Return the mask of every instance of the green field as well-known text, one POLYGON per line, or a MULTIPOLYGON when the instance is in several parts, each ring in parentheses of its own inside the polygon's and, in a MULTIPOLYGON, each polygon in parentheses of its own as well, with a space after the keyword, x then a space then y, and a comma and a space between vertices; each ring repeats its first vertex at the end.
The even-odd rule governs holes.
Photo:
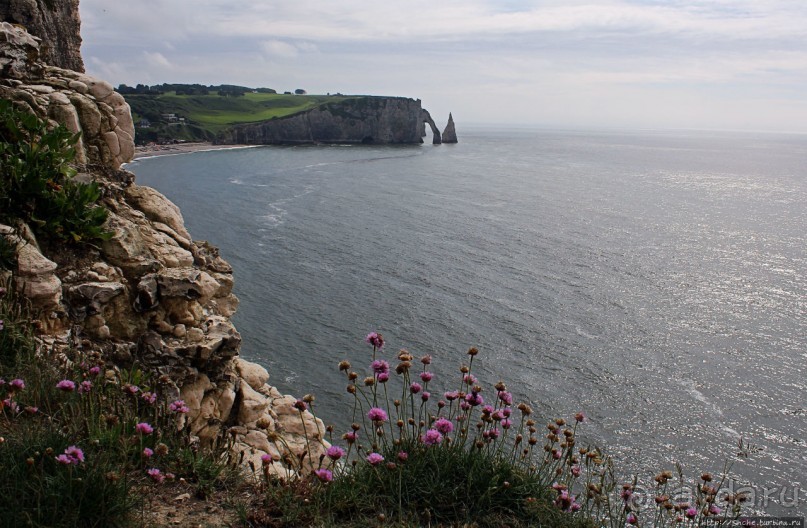
POLYGON ((152 134, 146 134, 147 129, 138 129, 137 134, 144 139, 156 133, 165 138, 190 139, 210 139, 234 124, 257 122, 284 117, 309 110, 326 103, 341 102, 351 98, 351 96, 305 95, 291 95, 260 93, 250 93, 236 97, 226 97, 218 95, 177 95, 174 91, 159 95, 125 95, 126 101, 130 104, 136 124, 144 117, 152 123, 152 134), (187 126, 176 125, 170 126, 165 124, 162 115, 171 113, 186 119, 187 126))

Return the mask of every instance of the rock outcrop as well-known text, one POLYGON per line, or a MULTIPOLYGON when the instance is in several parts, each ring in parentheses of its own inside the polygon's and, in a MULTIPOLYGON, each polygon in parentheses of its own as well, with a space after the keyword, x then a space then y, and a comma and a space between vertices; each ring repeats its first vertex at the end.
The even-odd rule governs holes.
MULTIPOLYGON (((19 27, 0 22, 0 97, 14 102, 16 106, 83 135, 78 147, 79 176, 84 181, 96 181, 103 187, 102 203, 110 213, 105 228, 114 235, 96 248, 89 246, 49 249, 40 245, 27 226, 0 226, 0 234, 16 245, 17 270, 14 276, 14 288, 30 300, 39 317, 45 343, 58 349, 76 345, 101 352, 113 369, 137 365, 154 373, 160 380, 159 392, 166 398, 183 398, 188 406, 187 423, 202 444, 214 442, 222 433, 230 436, 235 454, 259 468, 261 455, 300 460, 307 449, 301 431, 324 435, 323 422, 294 408, 295 398, 282 395, 267 383, 269 374, 261 367, 238 358, 242 338, 229 320, 237 307, 231 266, 220 257, 216 248, 205 242, 192 240, 178 208, 156 190, 134 184, 134 175, 121 169, 121 164, 132 159, 134 130, 128 105, 108 83, 77 72, 47 65, 38 60, 39 42, 19 27)), ((317 462, 325 444, 313 442, 311 458, 317 462)), ((276 463, 271 471, 285 471, 276 463)))
POLYGON ((448 122, 442 134, 442 143, 458 143, 453 117, 451 113, 449 115, 448 122))
POLYGON ((216 142, 227 144, 286 144, 319 143, 388 144, 413 144, 422 143, 422 131, 424 121, 430 124, 434 133, 434 144, 440 144, 440 133, 428 113, 422 109, 420 100, 397 97, 360 96, 328 104, 287 117, 256 123, 236 125, 219 137, 216 142))
POLYGON ((0 4, 0 22, 7 22, 24 26, 30 34, 40 38, 44 43, 40 50, 40 59, 47 64, 79 72, 84 72, 84 66, 80 50, 82 41, 80 33, 79 0, 3 0, 0 4))

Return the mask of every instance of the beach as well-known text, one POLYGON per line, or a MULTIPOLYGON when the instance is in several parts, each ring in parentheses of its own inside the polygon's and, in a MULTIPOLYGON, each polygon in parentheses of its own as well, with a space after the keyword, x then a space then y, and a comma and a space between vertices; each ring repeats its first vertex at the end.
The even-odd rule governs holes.
POLYGON ((255 147, 257 145, 218 145, 208 142, 188 142, 175 144, 158 145, 136 146, 135 151, 134 160, 162 156, 184 154, 203 151, 231 149, 255 147))

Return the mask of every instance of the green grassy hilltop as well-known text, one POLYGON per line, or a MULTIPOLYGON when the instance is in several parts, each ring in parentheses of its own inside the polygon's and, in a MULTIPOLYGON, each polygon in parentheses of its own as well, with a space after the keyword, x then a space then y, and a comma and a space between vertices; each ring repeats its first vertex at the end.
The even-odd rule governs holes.
POLYGON ((162 141, 174 139, 191 140, 212 140, 219 133, 233 125, 243 123, 250 123, 285 117, 312 109, 327 103, 341 102, 356 96, 328 95, 298 95, 250 92, 237 96, 224 96, 213 93, 186 95, 171 91, 155 95, 133 94, 125 94, 126 100, 131 107, 137 130, 137 142, 162 141), (173 113, 173 118, 165 117, 173 113), (149 124, 144 126, 144 120, 149 124))

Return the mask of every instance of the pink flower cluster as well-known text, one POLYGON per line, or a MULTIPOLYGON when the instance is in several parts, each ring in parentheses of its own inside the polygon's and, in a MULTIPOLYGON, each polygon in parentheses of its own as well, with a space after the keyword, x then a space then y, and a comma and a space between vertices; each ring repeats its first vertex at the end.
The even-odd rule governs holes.
POLYGON ((55 457, 55 460, 61 464, 68 465, 76 465, 85 461, 85 457, 83 451, 75 445, 72 445, 67 448, 64 453, 55 457))

